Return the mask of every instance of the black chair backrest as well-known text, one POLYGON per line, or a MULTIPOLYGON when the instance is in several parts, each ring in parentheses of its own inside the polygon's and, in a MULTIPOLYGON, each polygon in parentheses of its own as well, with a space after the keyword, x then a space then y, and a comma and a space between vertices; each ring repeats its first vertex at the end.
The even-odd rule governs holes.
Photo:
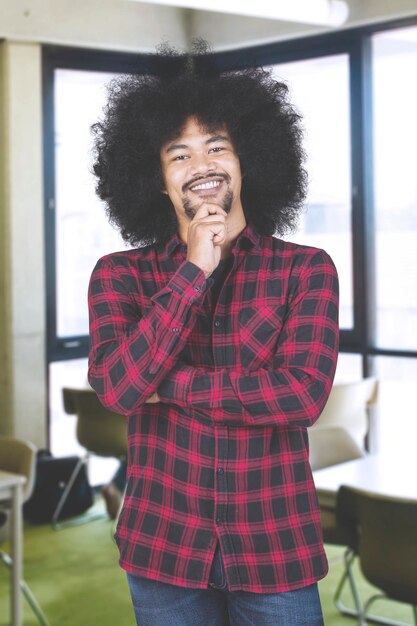
POLYGON ((399 498, 376 494, 343 485, 338 492, 337 513, 342 522, 357 525, 359 535, 358 552, 362 572, 368 581, 386 593, 386 595, 396 600, 417 606, 417 501, 399 498))

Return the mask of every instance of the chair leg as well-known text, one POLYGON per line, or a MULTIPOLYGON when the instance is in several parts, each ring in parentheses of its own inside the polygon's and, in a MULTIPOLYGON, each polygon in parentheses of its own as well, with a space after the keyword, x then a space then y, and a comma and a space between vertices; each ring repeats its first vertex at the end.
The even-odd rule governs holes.
MULTIPOLYGON (((362 604, 353 575, 352 566, 356 554, 348 548, 345 552, 344 556, 345 568, 344 572, 336 590, 334 598, 335 605, 341 614, 351 617, 355 617, 358 621, 358 626, 367 626, 370 622, 384 626, 410 626, 409 624, 367 613, 369 608, 374 601, 380 598, 390 599, 385 596, 380 594, 375 595, 368 599, 365 605, 362 604), (351 591, 354 602, 354 609, 348 607, 340 600, 343 589, 347 581, 349 581, 351 591)), ((412 607, 416 626, 417 626, 417 607, 412 607)))
MULTIPOLYGON (((368 613, 370 606, 378 599, 392 600, 384 594, 380 593, 372 596, 368 599, 364 607, 364 614, 366 618, 366 623, 372 623, 379 624, 385 626, 411 626, 408 624, 394 620, 393 620, 368 613)), ((412 607, 416 624, 417 626, 417 618, 416 607, 412 607)))
MULTIPOLYGON (((38 620, 41 626, 49 626, 49 623, 46 618, 38 602, 25 581, 22 579, 20 582, 20 586, 22 593, 32 610, 34 614, 38 620)), ((4 552, 0 552, 0 557, 4 564, 10 569, 13 563, 11 556, 4 552)))
POLYGON ((49 622, 48 622, 35 597, 26 583, 23 579, 21 582, 21 589, 24 596, 26 600, 30 606, 34 614, 37 618, 41 626, 49 626, 49 622))
POLYGON ((86 463, 87 457, 84 457, 79 459, 61 496, 60 500, 59 500, 52 517, 52 526, 54 527, 57 525, 60 514, 71 490, 78 475, 84 463, 86 463))
POLYGON ((58 521, 60 515, 65 503, 78 475, 81 470, 83 465, 88 461, 88 453, 87 455, 79 459, 62 494, 53 514, 51 522, 54 530, 59 530, 70 527, 97 520, 106 518, 107 516, 101 513, 95 513, 88 515, 78 516, 73 519, 61 522, 58 521))
MULTIPOLYGON (((356 555, 349 547, 344 554, 344 571, 335 593, 334 600, 336 606, 340 613, 348 616, 357 618, 361 620, 364 612, 363 605, 353 576, 352 565, 356 555), (347 607, 341 600, 342 590, 348 580, 354 604, 354 609, 347 607)), ((358 622, 361 626, 362 622, 358 622)))

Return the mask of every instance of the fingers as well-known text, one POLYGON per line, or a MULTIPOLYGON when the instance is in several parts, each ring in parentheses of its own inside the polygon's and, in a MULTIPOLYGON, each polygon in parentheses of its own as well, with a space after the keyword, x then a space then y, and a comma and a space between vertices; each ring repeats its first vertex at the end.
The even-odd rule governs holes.
POLYGON ((227 215, 226 211, 221 207, 217 205, 208 203, 203 203, 196 212, 193 220, 199 220, 199 219, 213 215, 214 216, 221 216, 226 217, 227 215))
POLYGON ((226 220, 227 214, 222 207, 213 204, 205 203, 200 206, 189 226, 190 231, 191 230, 209 229, 204 232, 211 232, 210 237, 214 245, 219 245, 225 241, 226 237, 226 220))
POLYGON ((208 203, 203 203, 196 212, 188 227, 187 246, 187 259, 202 269, 206 277, 210 276, 219 263, 221 251, 220 247, 227 239, 227 227, 226 218, 227 214, 222 207, 208 203))
POLYGON ((196 237, 209 237, 214 245, 218 245, 224 241, 225 241, 227 228, 225 217, 220 215, 212 215, 202 218, 196 221, 195 218, 190 224, 189 231, 196 233, 196 237))

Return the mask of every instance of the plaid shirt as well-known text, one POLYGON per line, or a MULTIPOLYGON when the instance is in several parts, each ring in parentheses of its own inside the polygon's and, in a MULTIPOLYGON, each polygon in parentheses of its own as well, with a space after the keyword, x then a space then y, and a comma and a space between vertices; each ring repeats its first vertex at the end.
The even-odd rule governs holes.
POLYGON ((266 593, 290 590, 311 584, 327 574, 327 563, 323 547, 318 506, 308 457, 307 429, 319 416, 330 392, 336 364, 338 341, 338 286, 336 270, 326 252, 258 234, 249 224, 234 243, 232 264, 213 310, 209 292, 214 280, 186 259, 186 247, 176 233, 164 247, 149 247, 112 254, 101 259, 94 270, 89 291, 91 334, 89 380, 104 405, 128 418, 128 479, 125 500, 116 531, 121 566, 130 572, 167 583, 192 588, 206 588, 217 541, 219 540, 229 589, 266 593), (160 403, 144 403, 156 391, 161 399, 160 403))

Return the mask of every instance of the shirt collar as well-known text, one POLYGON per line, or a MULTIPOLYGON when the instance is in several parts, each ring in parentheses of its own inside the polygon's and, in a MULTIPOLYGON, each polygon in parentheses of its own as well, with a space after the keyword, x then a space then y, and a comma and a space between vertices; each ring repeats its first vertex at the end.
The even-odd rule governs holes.
MULTIPOLYGON (((232 253, 236 253, 239 249, 249 249, 253 247, 257 249, 260 247, 260 241, 261 237, 252 223, 248 223, 242 232, 238 236, 232 249, 232 253)), ((168 257, 172 256, 176 252, 178 247, 185 252, 186 250, 186 246, 179 236, 178 232, 176 232, 162 248, 162 255, 168 257)))

